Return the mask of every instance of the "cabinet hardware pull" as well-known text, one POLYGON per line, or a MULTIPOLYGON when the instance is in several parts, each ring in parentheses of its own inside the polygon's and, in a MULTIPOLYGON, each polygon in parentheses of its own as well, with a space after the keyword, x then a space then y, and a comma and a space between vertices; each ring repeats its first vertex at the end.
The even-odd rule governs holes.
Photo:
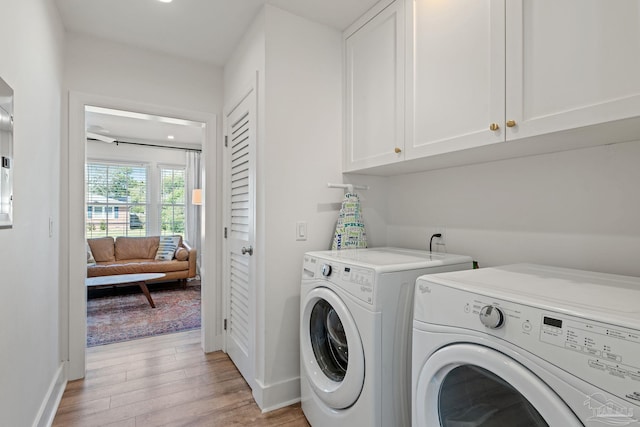
POLYGON ((516 126, 516 121, 514 120, 509 120, 506 122, 506 126, 508 127, 512 127, 516 126))
POLYGON ((491 123, 490 127, 489 127, 491 131, 496 131, 500 129, 499 125, 496 123, 491 123))
POLYGON ((396 147, 394 151, 398 154, 402 152, 401 148, 397 147, 396 147))

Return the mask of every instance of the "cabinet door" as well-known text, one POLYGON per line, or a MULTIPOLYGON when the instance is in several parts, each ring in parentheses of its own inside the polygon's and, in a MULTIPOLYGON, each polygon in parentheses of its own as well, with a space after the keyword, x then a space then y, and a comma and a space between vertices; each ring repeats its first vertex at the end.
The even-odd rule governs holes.
POLYGON ((392 163, 403 159, 404 129, 403 115, 404 101, 403 83, 404 71, 402 58, 404 46, 403 39, 404 34, 403 7, 402 0, 397 0, 372 18, 345 39, 345 121, 344 172, 392 163))
POLYGON ((406 0, 407 14, 407 62, 406 71, 407 121, 406 158, 415 158, 434 155, 504 141, 504 100, 505 44, 504 0, 406 0), (492 122, 499 126, 496 130, 490 130, 492 122))
POLYGON ((506 12, 507 32, 507 77, 506 119, 515 121, 516 125, 507 129, 507 139, 514 139, 586 126, 640 115, 640 2, 636 0, 508 0, 506 12))

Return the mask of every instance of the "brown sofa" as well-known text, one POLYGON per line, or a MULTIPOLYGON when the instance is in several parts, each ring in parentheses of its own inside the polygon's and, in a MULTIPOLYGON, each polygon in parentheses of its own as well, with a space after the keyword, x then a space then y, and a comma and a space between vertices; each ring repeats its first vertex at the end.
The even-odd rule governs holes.
POLYGON ((124 274, 147 273, 162 273, 166 274, 165 278, 148 281, 155 282, 173 280, 180 280, 186 283, 186 279, 196 277, 196 249, 192 248, 181 239, 173 258, 169 261, 156 261, 155 257, 159 246, 159 236, 152 236, 148 237, 118 237, 114 239, 110 237, 86 239, 96 263, 87 263, 87 277, 92 277, 124 274))

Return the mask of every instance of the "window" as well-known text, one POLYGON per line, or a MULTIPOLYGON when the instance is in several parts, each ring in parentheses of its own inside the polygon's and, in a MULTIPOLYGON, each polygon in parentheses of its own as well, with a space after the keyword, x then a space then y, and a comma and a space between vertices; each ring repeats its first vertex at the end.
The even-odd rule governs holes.
POLYGON ((91 238, 109 236, 146 236, 146 226, 145 221, 147 209, 147 170, 145 166, 134 165, 103 163, 87 163, 86 168, 86 200, 87 208, 85 221, 87 229, 87 237, 91 238))
POLYGON ((160 177, 161 181, 160 186, 161 190, 160 211, 160 225, 161 235, 180 235, 184 237, 185 227, 185 168, 161 167, 160 172, 160 177))

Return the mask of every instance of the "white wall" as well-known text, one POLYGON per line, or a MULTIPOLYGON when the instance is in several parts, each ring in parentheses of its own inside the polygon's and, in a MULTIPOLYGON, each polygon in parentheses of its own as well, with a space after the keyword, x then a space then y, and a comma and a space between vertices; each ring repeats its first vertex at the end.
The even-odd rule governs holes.
POLYGON ((341 125, 342 121, 341 88, 341 33, 268 5, 255 20, 251 29, 225 68, 225 104, 230 104, 255 76, 257 70, 260 77, 258 84, 257 199, 257 213, 256 236, 258 325, 256 349, 257 366, 256 379, 259 389, 253 393, 262 409, 272 409, 299 398, 299 325, 300 269, 304 252, 329 248, 342 195, 340 190, 326 188, 327 182, 341 182, 341 125), (308 225, 308 241, 296 241, 295 221, 306 221, 308 225))
MULTIPOLYGON (((329 249, 342 196, 341 190, 327 188, 327 182, 341 182, 342 92, 342 37, 340 32, 296 16, 275 7, 266 6, 266 150, 262 160, 265 185, 265 218, 268 225, 265 231, 266 283, 264 304, 267 309, 265 319, 265 360, 264 385, 268 387, 289 382, 298 385, 299 363, 300 272, 305 251, 329 249), (295 221, 306 221, 308 225, 308 241, 296 241, 295 221)), ((265 402, 265 406, 273 406, 279 402, 265 402)))
POLYGON ((218 113, 222 107, 222 69, 211 65, 106 41, 88 36, 70 33, 66 38, 65 79, 65 89, 117 98, 155 105, 166 106, 197 111, 218 113))
POLYGON ((12 229, 0 230, 0 282, 3 295, 0 301, 0 426, 30 426, 37 422, 45 423, 56 397, 62 376, 59 347, 59 294, 58 265, 59 255, 60 115, 63 33, 60 21, 52 2, 39 0, 1 1, 2 21, 0 32, 0 75, 14 90, 14 224, 12 229), (49 217, 53 219, 53 236, 49 235, 49 217))
POLYGON ((472 255, 484 267, 519 262, 530 262, 620 274, 640 276, 638 257, 640 250, 640 192, 637 187, 640 182, 640 142, 625 143, 439 170, 389 178, 388 244, 423 249, 434 227, 444 226, 447 252, 472 255))
POLYGON ((264 114, 264 85, 265 63, 265 12, 262 8, 261 10, 245 33, 243 38, 224 67, 224 108, 229 109, 233 104, 238 102, 239 97, 243 96, 247 89, 256 82, 256 73, 260 81, 257 89, 259 93, 258 100, 258 114, 260 121, 259 125, 262 125, 264 114))

